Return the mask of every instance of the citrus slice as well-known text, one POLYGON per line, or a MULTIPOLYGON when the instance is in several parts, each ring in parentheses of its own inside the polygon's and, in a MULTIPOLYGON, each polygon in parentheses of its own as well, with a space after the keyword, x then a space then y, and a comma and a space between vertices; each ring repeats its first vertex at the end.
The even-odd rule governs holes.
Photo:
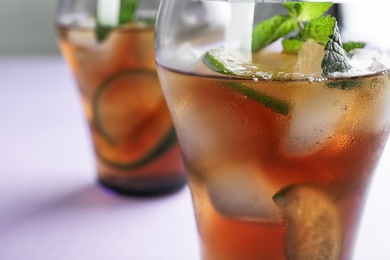
POLYGON ((307 184, 299 184, 286 187, 280 191, 273 197, 274 201, 280 209, 287 226, 287 233, 285 239, 285 252, 287 260, 340 260, 342 248, 342 226, 338 209, 330 197, 324 192, 318 188, 307 184))
POLYGON ((103 83, 96 92, 93 101, 93 111, 94 113, 93 124, 95 144, 95 149, 99 157, 105 162, 113 166, 124 168, 135 168, 147 163, 156 158, 166 150, 175 142, 176 138, 172 125, 169 112, 162 94, 156 71, 142 70, 128 70, 116 74, 103 83))
MULTIPOLYGON (((246 77, 254 75, 258 71, 262 71, 255 64, 244 62, 245 59, 241 53, 237 51, 219 48, 217 49, 213 49, 207 52, 203 58, 203 63, 210 69, 215 72, 222 74, 246 77)), ((275 112, 287 116, 291 109, 291 104, 283 100, 278 98, 246 86, 244 84, 237 82, 225 82, 223 86, 230 88, 256 102, 269 108, 275 112)))
POLYGON ((204 56, 203 59, 203 63, 212 70, 218 73, 223 74, 229 75, 246 77, 250 77, 260 70, 258 69, 257 65, 248 61, 248 57, 239 51, 230 49, 222 48, 217 48, 209 50, 204 56))

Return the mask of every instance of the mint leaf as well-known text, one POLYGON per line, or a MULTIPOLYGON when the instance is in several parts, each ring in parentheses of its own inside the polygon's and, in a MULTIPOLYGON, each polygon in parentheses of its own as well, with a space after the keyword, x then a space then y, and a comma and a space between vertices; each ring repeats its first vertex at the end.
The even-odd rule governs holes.
POLYGON ((284 5, 288 11, 290 16, 295 18, 300 22, 307 22, 319 17, 329 10, 329 8, 334 4, 330 2, 285 2, 284 5))
POLYGON ((95 38, 96 38, 98 42, 103 42, 107 37, 110 32, 113 28, 114 27, 108 26, 104 26, 101 22, 97 20, 96 23, 95 34, 95 38))
POLYGON ((283 52, 293 54, 297 54, 301 48, 304 42, 304 41, 298 38, 291 38, 289 39, 285 39, 282 41, 283 51, 283 52))
POLYGON ((289 16, 294 17, 292 18, 297 18, 300 12, 300 5, 303 3, 288 2, 283 3, 283 4, 288 11, 289 16))
POLYGON ((252 51, 255 52, 266 46, 270 44, 294 30, 298 29, 299 27, 297 22, 289 16, 283 15, 277 15, 273 17, 258 24, 254 29, 252 35, 252 51))
POLYGON ((112 8, 107 7, 113 4, 110 0, 98 0, 97 4, 96 17, 95 38, 100 42, 104 41, 108 36, 111 31, 112 30, 117 27, 124 24, 133 22, 135 19, 136 12, 138 8, 139 4, 139 0, 120 0, 120 3, 118 12, 112 12, 112 8))
POLYGON ((334 17, 328 16, 325 17, 321 16, 314 19, 310 22, 306 23, 304 27, 300 32, 298 37, 288 39, 284 39, 282 42, 283 47, 283 51, 287 53, 297 54, 299 51, 304 41, 310 41, 308 40, 314 41, 322 45, 326 45, 329 40, 329 38, 333 33, 336 20, 334 17))
POLYGON ((325 16, 322 16, 317 18, 306 24, 300 33, 300 37, 305 41, 312 40, 322 45, 327 45, 325 44, 329 41, 329 37, 333 34, 335 25, 337 20, 333 17, 329 16, 323 17, 325 16))
POLYGON ((135 15, 139 5, 139 0, 121 0, 120 6, 119 17, 119 25, 129 23, 135 20, 135 15))
POLYGON ((362 42, 348 42, 343 44, 343 47, 345 51, 349 52, 354 49, 364 48, 366 44, 362 42))
POLYGON ((338 27, 336 21, 334 28, 334 32, 330 39, 325 47, 325 55, 322 61, 321 66, 323 70, 323 76, 328 76, 335 72, 344 72, 349 70, 353 67, 347 62, 347 55, 344 49, 343 49, 340 35, 338 27))
MULTIPOLYGON (((288 12, 288 15, 277 15, 269 19, 262 22, 255 27, 252 34, 252 51, 256 52, 293 31, 303 27, 303 22, 308 22, 321 16, 333 5, 331 2, 285 2, 284 5, 288 12)), ((307 36, 312 34, 321 35, 319 27, 330 22, 328 21, 316 21, 314 26, 306 29, 308 30, 302 35, 307 36)), ((327 37, 333 33, 326 35, 327 31, 324 31, 326 43, 328 39, 327 37)), ((321 41, 323 36, 313 36, 317 38, 321 37, 321 41)), ((296 49, 291 51, 296 51, 296 49)))

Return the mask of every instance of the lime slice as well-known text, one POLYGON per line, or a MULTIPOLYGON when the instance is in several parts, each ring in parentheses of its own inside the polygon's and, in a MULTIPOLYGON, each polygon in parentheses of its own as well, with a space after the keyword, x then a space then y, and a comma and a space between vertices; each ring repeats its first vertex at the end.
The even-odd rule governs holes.
POLYGON ((303 184, 299 184, 284 188, 273 197, 274 201, 280 209, 287 225, 287 232, 285 240, 285 252, 287 260, 337 260, 341 259, 342 245, 342 226, 339 211, 330 197, 324 192, 318 188, 310 185, 303 184))
MULTIPOLYGON (((208 51, 203 58, 203 63, 209 68, 215 72, 228 75, 241 76, 247 77, 254 75, 254 72, 260 69, 254 64, 248 63, 240 61, 244 59, 244 58, 239 52, 231 50, 225 50, 220 48, 208 51)), ((280 99, 250 88, 239 82, 230 82, 224 82, 223 86, 230 88, 256 102, 269 108, 275 112, 287 116, 291 108, 290 104, 280 99)))
POLYGON ((289 113, 291 109, 291 105, 288 103, 282 100, 268 95, 264 93, 245 86, 245 85, 240 83, 234 82, 224 82, 223 86, 230 88, 241 94, 258 103, 282 115, 287 116, 289 113))
POLYGON ((210 49, 204 56, 203 59, 203 63, 209 68, 215 72, 222 74, 238 76, 249 77, 253 75, 258 71, 260 71, 257 65, 250 62, 246 56, 241 52, 236 50, 221 48, 210 49))
POLYGON ((93 121, 94 137, 96 145, 96 151, 102 161, 113 166, 123 168, 135 168, 143 165, 153 160, 170 148, 172 144, 177 140, 172 125, 169 112, 162 94, 156 71, 142 70, 127 70, 114 75, 105 82, 100 87, 96 92, 93 101, 93 110, 94 116, 93 121))
POLYGON ((233 70, 228 67, 228 65, 225 65, 224 62, 215 57, 211 52, 212 51, 210 51, 206 53, 203 59, 203 63, 212 70, 218 73, 230 75, 238 75, 233 70))

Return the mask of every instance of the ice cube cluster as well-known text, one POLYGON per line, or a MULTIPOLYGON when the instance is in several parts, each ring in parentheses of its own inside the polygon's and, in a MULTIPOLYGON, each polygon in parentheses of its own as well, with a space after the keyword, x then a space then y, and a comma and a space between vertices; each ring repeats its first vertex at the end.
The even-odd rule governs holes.
MULTIPOLYGON (((307 42, 303 46, 298 56, 298 70, 300 73, 310 75, 309 82, 312 82, 311 86, 300 92, 291 114, 291 119, 289 128, 284 140, 284 145, 283 150, 288 154, 292 156, 305 156, 318 150, 332 138, 348 115, 355 113, 357 108, 352 108, 356 100, 356 92, 337 88, 324 87, 326 80, 322 77, 320 64, 323 54, 317 44, 307 42)), ((333 73, 330 77, 354 77, 380 73, 390 69, 390 52, 381 51, 370 47, 360 49, 355 49, 348 54, 348 62, 352 65, 352 69, 346 72, 333 73)), ((373 102, 367 100, 358 106, 362 107, 367 105, 367 109, 360 109, 359 123, 353 127, 360 131, 379 131, 383 129, 383 125, 388 123, 390 115, 383 112, 383 104, 389 101, 390 95, 388 89, 381 86, 387 83, 383 82, 375 86, 377 93, 373 102)), ((369 94, 365 93, 367 99, 369 94)))
MULTIPOLYGON (((390 51, 383 51, 369 46, 361 49, 355 49, 346 54, 348 63, 352 66, 351 70, 344 72, 336 72, 331 75, 333 77, 342 77, 361 76, 381 72, 390 68, 390 51)), ((322 72, 321 63, 325 53, 323 46, 307 40, 303 45, 298 53, 297 72, 307 76, 321 78, 322 76, 322 72)))

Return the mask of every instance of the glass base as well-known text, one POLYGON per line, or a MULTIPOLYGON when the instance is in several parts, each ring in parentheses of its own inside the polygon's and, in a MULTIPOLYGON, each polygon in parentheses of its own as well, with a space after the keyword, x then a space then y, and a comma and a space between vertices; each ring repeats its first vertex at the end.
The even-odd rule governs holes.
POLYGON ((134 196, 145 196, 143 197, 152 196, 167 195, 175 192, 179 190, 185 186, 187 182, 186 178, 184 174, 175 175, 166 177, 153 177, 131 178, 116 178, 99 176, 98 181, 100 184, 118 193, 123 195, 134 196))

